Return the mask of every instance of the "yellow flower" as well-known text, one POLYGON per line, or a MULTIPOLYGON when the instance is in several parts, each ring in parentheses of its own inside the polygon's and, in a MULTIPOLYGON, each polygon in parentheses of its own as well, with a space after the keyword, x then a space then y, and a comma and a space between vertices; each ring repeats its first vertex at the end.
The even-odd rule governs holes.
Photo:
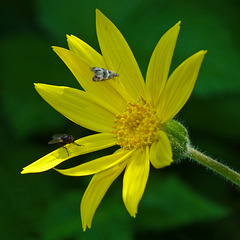
POLYGON ((74 36, 67 36, 68 44, 70 50, 58 47, 52 47, 72 72, 85 91, 75 89, 68 87, 39 84, 35 84, 36 90, 50 105, 70 120, 86 128, 99 132, 94 135, 84 137, 75 141, 78 144, 66 144, 69 156, 64 148, 59 148, 24 168, 22 173, 34 173, 48 170, 73 157, 114 146, 119 144, 119 149, 110 155, 99 158, 72 168, 62 170, 56 169, 60 173, 71 176, 79 176, 94 175, 84 194, 81 204, 81 213, 83 229, 90 228, 94 214, 104 195, 114 180, 125 170, 124 174, 122 195, 124 203, 131 216, 136 217, 138 205, 144 192, 149 173, 150 163, 156 168, 161 168, 172 164, 172 152, 171 145, 165 130, 165 124, 175 116, 187 101, 192 91, 200 69, 206 51, 200 51, 187 59, 168 78, 170 65, 180 28, 180 21, 162 36, 153 53, 148 68, 145 83, 136 61, 127 43, 115 25, 97 9, 96 16, 97 34, 102 54, 98 53, 83 41, 74 36), (96 82, 92 80, 94 74, 89 68, 98 67, 118 72, 119 77, 104 81, 96 82))

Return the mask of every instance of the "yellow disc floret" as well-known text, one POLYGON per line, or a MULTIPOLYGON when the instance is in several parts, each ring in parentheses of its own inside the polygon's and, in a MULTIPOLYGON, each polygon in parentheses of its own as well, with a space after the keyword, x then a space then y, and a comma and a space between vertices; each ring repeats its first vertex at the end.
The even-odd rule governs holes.
POLYGON ((117 135, 117 144, 126 149, 130 149, 142 147, 149 145, 153 142, 157 140, 158 136, 157 133, 159 129, 159 121, 154 108, 142 98, 137 102, 130 102, 128 103, 125 111, 121 115, 116 115, 115 124, 112 131, 114 133, 117 135))

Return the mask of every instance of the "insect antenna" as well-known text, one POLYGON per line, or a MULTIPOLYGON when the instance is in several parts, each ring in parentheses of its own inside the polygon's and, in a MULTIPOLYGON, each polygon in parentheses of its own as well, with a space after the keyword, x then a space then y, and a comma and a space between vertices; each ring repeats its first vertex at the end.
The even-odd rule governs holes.
POLYGON ((118 67, 116 74, 118 74, 122 61, 121 61, 118 67))

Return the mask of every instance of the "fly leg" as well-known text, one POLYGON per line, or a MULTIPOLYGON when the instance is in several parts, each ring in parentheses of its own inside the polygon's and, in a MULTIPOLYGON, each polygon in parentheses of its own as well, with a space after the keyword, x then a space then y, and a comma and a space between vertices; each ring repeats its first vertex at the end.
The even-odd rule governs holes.
POLYGON ((62 146, 67 152, 69 158, 69 153, 68 149, 64 146, 62 146))

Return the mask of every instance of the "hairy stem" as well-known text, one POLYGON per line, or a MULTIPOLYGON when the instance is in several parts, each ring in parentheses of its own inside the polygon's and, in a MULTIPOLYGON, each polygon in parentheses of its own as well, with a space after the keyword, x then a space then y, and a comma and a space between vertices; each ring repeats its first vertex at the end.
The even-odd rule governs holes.
POLYGON ((188 145, 188 150, 186 154, 186 156, 193 160, 194 160, 210 169, 215 172, 226 178, 236 185, 240 186, 240 174, 231 169, 227 166, 218 162, 210 157, 207 156, 200 152, 189 146, 188 145))

